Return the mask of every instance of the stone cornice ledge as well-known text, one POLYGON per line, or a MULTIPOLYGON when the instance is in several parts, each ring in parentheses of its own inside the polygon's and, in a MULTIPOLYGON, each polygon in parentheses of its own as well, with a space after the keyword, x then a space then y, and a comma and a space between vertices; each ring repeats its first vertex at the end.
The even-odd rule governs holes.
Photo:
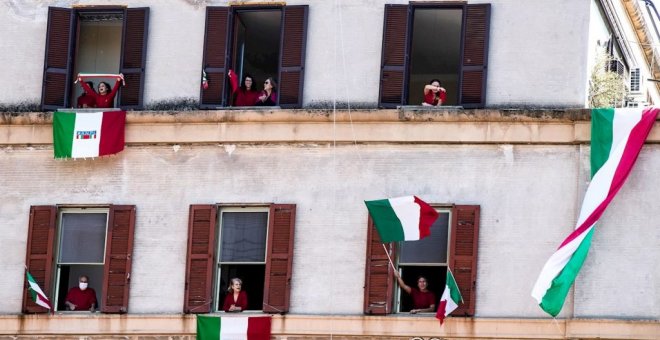
MULTIPOLYGON (((272 328, 272 336, 290 336, 298 338, 333 335, 342 336, 400 337, 405 340, 415 336, 427 338, 434 337, 449 338, 494 339, 656 339, 660 331, 660 321, 592 319, 555 319, 471 318, 452 317, 446 320, 444 326, 440 327, 437 319, 431 316, 392 315, 388 316, 334 315, 288 315, 273 315, 272 328)), ((194 335, 196 327, 195 315, 166 314, 162 315, 130 314, 126 315, 88 314, 28 315, 0 315, 0 335, 28 336, 77 335, 102 335, 106 334, 121 335, 194 335)), ((261 314, 246 313, 245 316, 261 314)))

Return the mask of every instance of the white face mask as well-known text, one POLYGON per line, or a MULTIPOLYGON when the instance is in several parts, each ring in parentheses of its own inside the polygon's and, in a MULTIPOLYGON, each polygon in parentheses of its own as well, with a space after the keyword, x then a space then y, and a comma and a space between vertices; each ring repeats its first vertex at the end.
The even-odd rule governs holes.
POLYGON ((81 290, 85 290, 88 286, 88 283, 84 282, 79 282, 79 287, 81 290))

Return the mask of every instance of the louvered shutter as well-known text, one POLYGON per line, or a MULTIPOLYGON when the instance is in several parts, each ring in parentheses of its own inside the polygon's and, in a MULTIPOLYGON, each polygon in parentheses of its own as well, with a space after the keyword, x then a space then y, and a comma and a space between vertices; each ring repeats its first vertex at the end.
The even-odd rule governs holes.
MULTIPOLYGON (((227 7, 207 7, 206 16, 206 25, 203 58, 203 69, 206 73, 208 84, 208 89, 201 89, 200 100, 200 108, 214 108, 226 105, 226 93, 225 89, 226 79, 226 68, 229 63, 228 42, 231 20, 231 15, 232 11, 227 7)), ((200 74, 200 89, 202 76, 200 74)))
POLYGON ((467 5, 465 20, 465 26, 463 40, 463 52, 461 74, 461 83, 460 104, 465 108, 479 108, 484 107, 486 99, 486 88, 490 17, 490 4, 479 4, 475 5, 467 5))
POLYGON ((127 8, 125 12, 123 31, 123 40, 120 72, 124 74, 126 86, 122 87, 119 94, 119 106, 123 109, 143 109, 143 96, 145 80, 145 73, 148 31, 149 13, 149 8, 127 8))
POLYGON ((453 208, 452 215, 452 223, 449 266, 453 273, 464 301, 451 315, 458 316, 472 316, 475 312, 477 261, 480 207, 476 205, 458 205, 453 208))
MULTIPOLYGON (((30 212, 26 257, 26 265, 28 270, 42 289, 47 297, 52 300, 50 296, 52 273, 53 251, 53 244, 55 235, 56 221, 56 206, 32 206, 30 212)), ((24 313, 46 313, 48 310, 36 304, 27 290, 28 284, 26 277, 25 279, 22 309, 24 313)))
POLYGON ((72 45, 72 30, 74 23, 73 10, 64 8, 48 7, 48 18, 42 90, 41 106, 42 110, 54 110, 60 108, 69 107, 69 95, 71 83, 72 45))
MULTIPOLYGON (((373 222, 370 216, 368 222, 367 247, 365 274, 364 303, 364 314, 381 315, 388 314, 392 312, 393 299, 394 275, 382 242, 373 222)), ((392 258, 396 258, 396 248, 392 242, 385 245, 392 258)))
POLYGON ((104 271, 104 279, 101 300, 101 311, 105 313, 127 313, 129 300, 129 290, 131 271, 133 242, 134 238, 135 219, 136 207, 133 205, 111 205, 109 210, 108 229, 106 248, 104 271))
POLYGON ((214 259, 216 220, 217 208, 215 205, 191 205, 189 211, 188 243, 186 265, 186 275, 184 301, 184 313, 206 313, 211 312, 214 259))
POLYGON ((272 204, 270 207, 269 220, 267 254, 265 276, 264 292, 263 311, 269 313, 286 313, 289 309, 290 288, 292 271, 293 249, 293 243, 295 220, 296 205, 292 204, 272 204))
POLYGON ((407 88, 406 83, 409 60, 408 48, 409 32, 409 5, 385 5, 385 13, 383 33, 383 37, 379 101, 379 106, 389 108, 405 104, 407 88))
POLYGON ((301 5, 299 6, 284 6, 283 13, 279 69, 279 92, 278 94, 279 106, 283 108, 300 108, 302 105, 304 74, 306 41, 308 5, 301 5))

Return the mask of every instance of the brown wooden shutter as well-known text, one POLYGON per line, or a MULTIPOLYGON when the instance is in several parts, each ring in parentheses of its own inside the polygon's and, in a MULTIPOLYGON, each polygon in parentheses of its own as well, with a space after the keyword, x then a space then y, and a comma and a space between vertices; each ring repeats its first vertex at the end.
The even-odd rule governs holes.
POLYGON ((480 206, 476 205, 458 205, 453 208, 452 215, 452 222, 449 266, 453 273, 464 301, 451 315, 458 316, 473 316, 475 311, 477 261, 478 240, 480 211, 480 206))
POLYGON ((108 229, 106 248, 104 271, 104 279, 101 300, 101 311, 105 313, 125 313, 128 311, 130 278, 131 274, 132 254, 134 235, 136 206, 132 205, 111 205, 109 210, 108 229))
MULTIPOLYGON (((394 275, 382 242, 373 222, 370 216, 368 222, 367 247, 365 274, 364 301, 364 314, 381 315, 388 314, 392 312, 393 301, 394 275)), ((396 258, 396 248, 392 242, 385 245, 389 252, 392 258, 396 258)))
POLYGON ((42 110, 54 110, 60 108, 69 107, 69 94, 71 83, 72 47, 72 32, 74 24, 74 17, 72 9, 49 7, 48 12, 48 19, 43 78, 41 105, 42 110))
POLYGON ((124 74, 126 85, 121 88, 119 96, 119 106, 123 109, 143 109, 143 97, 145 78, 145 73, 148 31, 149 13, 149 8, 130 8, 125 10, 123 33, 122 55, 120 72, 124 74))
POLYGON ((283 12, 279 70, 279 92, 278 94, 279 106, 283 108, 300 108, 302 105, 304 74, 306 41, 308 5, 300 5, 298 6, 284 6, 283 12))
MULTIPOLYGON (((55 206, 31 206, 30 211, 26 257, 26 263, 27 269, 42 289, 47 297, 52 301, 50 295, 52 276, 52 269, 54 242, 56 226, 56 213, 57 211, 55 206)), ((24 278, 23 302, 22 309, 23 313, 46 313, 48 310, 36 304, 28 292, 28 285, 27 278, 24 278)))
POLYGON ((211 311, 213 278, 215 239, 217 221, 216 220, 217 209, 216 205, 191 205, 189 211, 188 243, 186 265, 186 275, 184 301, 184 313, 207 313, 211 311))
MULTIPOLYGON (((225 89, 226 79, 226 68, 229 63, 228 43, 232 11, 227 7, 207 7, 206 16, 206 23, 203 58, 203 69, 206 73, 208 84, 207 90, 201 89, 200 98, 200 108, 213 108, 226 105, 227 98, 225 89)), ((200 89, 202 76, 200 74, 200 89)))
POLYGON ((463 40, 463 51, 461 77, 460 104, 466 108, 479 108, 484 107, 486 98, 487 63, 488 55, 490 16, 490 4, 478 4, 474 5, 467 5, 465 20, 465 26, 463 40))
POLYGON ((409 58, 408 48, 409 32, 409 5, 393 5, 387 4, 385 8, 381 68, 381 80, 379 98, 379 106, 387 108, 405 104, 407 89, 406 83, 409 58))
POLYGON ((290 284, 292 272, 293 248, 296 204, 272 204, 270 207, 269 220, 267 253, 264 290, 263 311, 269 313, 285 313, 289 311, 290 284))

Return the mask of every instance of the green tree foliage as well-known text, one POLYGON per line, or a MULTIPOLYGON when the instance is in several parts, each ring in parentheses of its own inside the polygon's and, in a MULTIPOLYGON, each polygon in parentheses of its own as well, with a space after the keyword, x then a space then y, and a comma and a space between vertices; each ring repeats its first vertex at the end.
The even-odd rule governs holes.
POLYGON ((589 105, 591 108, 612 107, 621 107, 623 104, 628 91, 626 82, 623 76, 614 71, 607 70, 607 66, 615 59, 608 54, 605 49, 600 49, 597 55, 595 64, 592 70, 591 77, 589 83, 589 105))

